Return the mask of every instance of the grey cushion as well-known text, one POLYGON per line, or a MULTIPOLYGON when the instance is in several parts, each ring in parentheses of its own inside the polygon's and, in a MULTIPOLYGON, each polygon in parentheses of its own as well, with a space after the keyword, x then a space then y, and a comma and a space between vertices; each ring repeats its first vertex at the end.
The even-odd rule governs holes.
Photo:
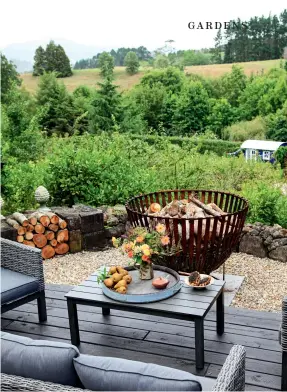
POLYGON ((201 384, 202 390, 203 391, 207 392, 208 391, 212 391, 214 386, 216 382, 216 379, 212 379, 210 378, 197 376, 198 379, 201 384))
POLYGON ((70 344, 58 342, 42 340, 34 340, 24 337, 10 334, 5 332, 1 332, 1 370, 3 373, 57 383, 67 385, 77 386, 79 382, 73 363, 73 359, 79 355, 78 349, 74 346, 70 344))
POLYGON ((1 305, 15 300, 38 291, 39 284, 36 278, 31 277, 17 272, 12 271, 8 269, 1 267, 1 305))
POLYGON ((196 376, 186 372, 174 369, 153 364, 149 364, 117 358, 102 357, 98 357, 86 355, 81 355, 74 359, 75 368, 84 388, 96 391, 202 391, 201 386, 196 376))

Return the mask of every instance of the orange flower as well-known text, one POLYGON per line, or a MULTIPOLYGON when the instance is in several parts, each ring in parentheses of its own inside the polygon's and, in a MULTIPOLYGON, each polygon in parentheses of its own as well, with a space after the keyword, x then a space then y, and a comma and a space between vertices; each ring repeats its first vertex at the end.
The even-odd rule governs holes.
POLYGON ((164 245, 164 246, 169 244, 170 240, 168 236, 165 236, 161 237, 161 244, 164 245))
POLYGON ((127 253, 128 257, 132 258, 133 256, 133 251, 130 251, 127 253))
POLYGON ((136 242, 138 243, 142 243, 144 241, 144 237, 143 236, 139 236, 136 238, 136 242))
POLYGON ((161 234, 164 233, 166 228, 165 225, 159 223, 158 225, 157 223, 156 230, 157 232, 161 234))
POLYGON ((132 248, 132 243, 129 242, 129 243, 124 244, 124 250, 127 252, 131 250, 132 248))
POLYGON ((143 261, 149 263, 151 263, 151 261, 148 256, 144 255, 143 254, 142 259, 143 261))

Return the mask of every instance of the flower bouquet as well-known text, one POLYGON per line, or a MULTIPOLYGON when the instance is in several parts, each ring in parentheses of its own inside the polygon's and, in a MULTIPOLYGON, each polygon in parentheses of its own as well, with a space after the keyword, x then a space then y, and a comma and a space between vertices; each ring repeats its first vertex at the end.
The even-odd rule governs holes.
POLYGON ((139 269, 140 279, 153 279, 153 271, 152 262, 160 255, 170 255, 178 252, 180 247, 170 246, 171 241, 170 237, 164 224, 158 223, 153 231, 143 227, 137 227, 131 230, 130 234, 127 236, 122 236, 125 238, 112 238, 113 245, 117 248, 119 248, 123 254, 127 254, 128 257, 132 259, 135 267, 139 269))

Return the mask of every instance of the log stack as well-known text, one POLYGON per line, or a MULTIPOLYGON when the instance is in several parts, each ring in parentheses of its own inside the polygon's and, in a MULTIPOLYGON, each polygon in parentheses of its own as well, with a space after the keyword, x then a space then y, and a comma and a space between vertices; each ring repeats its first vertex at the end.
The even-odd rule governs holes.
POLYGON ((17 241, 31 247, 36 247, 41 249, 43 259, 48 259, 54 257, 54 255, 65 255, 69 250, 68 239, 69 241, 69 233, 66 221, 62 219, 52 212, 48 211, 42 212, 38 211, 26 217, 23 213, 16 212, 6 219, 6 222, 11 226, 17 230, 17 241))
MULTIPOLYGON (((194 235, 198 236, 198 219, 202 219, 200 233, 202 240, 207 235, 209 240, 212 237, 214 223, 211 219, 208 229, 206 227, 206 218, 214 217, 218 217, 217 228, 216 226, 215 233, 217 237, 222 233, 225 232, 226 223, 223 223, 223 228, 221 228, 221 218, 227 214, 214 203, 206 204, 194 197, 191 197, 187 200, 174 200, 162 208, 159 203, 153 203, 146 209, 145 214, 159 218, 172 218, 179 219, 178 226, 179 235, 182 236, 181 218, 189 218, 194 219, 194 235), (208 233, 206 233, 207 229, 208 233)), ((189 239, 189 229, 190 223, 187 219, 185 224, 186 230, 186 239, 189 239)), ((173 224, 172 222, 169 224, 171 232, 173 229, 173 224)), ((233 220, 230 221, 230 226, 232 226, 233 220)), ((231 232, 229 227, 227 232, 231 232)), ((150 225, 154 224, 150 221, 150 225)))

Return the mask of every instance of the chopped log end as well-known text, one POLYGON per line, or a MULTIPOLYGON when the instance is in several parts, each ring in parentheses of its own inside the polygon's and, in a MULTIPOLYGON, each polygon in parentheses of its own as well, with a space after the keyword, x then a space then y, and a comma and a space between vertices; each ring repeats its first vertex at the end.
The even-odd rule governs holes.
POLYGON ((45 235, 48 241, 49 240, 53 240, 55 237, 55 233, 52 231, 46 231, 45 235))
POLYGON ((45 228, 41 223, 37 223, 34 228, 35 232, 39 234, 39 233, 43 234, 45 232, 45 228))
POLYGON ((35 216, 31 216, 29 219, 29 223, 34 226, 37 224, 37 218, 35 216))
POLYGON ((41 233, 37 234, 36 233, 33 237, 33 241, 38 248, 43 248, 47 243, 47 239, 45 235, 41 233))
POLYGON ((42 257, 45 259, 49 259, 53 257, 54 257, 55 253, 55 249, 50 245, 47 245, 43 247, 41 253, 42 253, 42 257))
POLYGON ((18 235, 17 238, 17 242, 22 243, 23 243, 24 239, 23 235, 18 235))
POLYGON ((20 226, 17 230, 18 235, 21 236, 25 234, 26 232, 26 228, 22 226, 20 226))
POLYGON ((50 230, 54 231, 52 232, 57 232, 59 228, 59 226, 54 224, 49 224, 49 226, 48 226, 50 230))
POLYGON ((67 242, 69 238, 69 233, 67 229, 63 229, 65 230, 60 230, 57 234, 57 241, 60 243, 67 242))
POLYGON ((48 216, 46 215, 42 215, 39 219, 40 223, 45 227, 48 227, 50 223, 50 220, 48 216))
POLYGON ((32 232, 26 232, 25 237, 26 240, 32 240, 34 235, 32 232))
POLYGON ((67 226, 67 222, 65 220, 59 219, 59 226, 61 229, 65 229, 67 226))
POLYGON ((59 242, 55 239, 53 239, 49 241, 49 244, 54 247, 56 247, 58 243, 59 242))
POLYGON ((57 254, 62 255, 67 253, 69 250, 69 245, 66 243, 59 243, 55 248, 56 255, 57 254))
POLYGON ((33 241, 24 240, 23 243, 25 245, 30 246, 35 248, 35 245, 33 241))
POLYGON ((53 215, 50 219, 51 223, 54 224, 58 225, 59 223, 59 217, 57 215, 53 215))
POLYGON ((29 230, 29 232, 33 232, 34 230, 34 225, 33 225, 30 223, 29 223, 26 228, 27 233, 29 230))
POLYGON ((26 227, 29 223, 28 218, 27 220, 26 216, 21 213, 17 212, 15 212, 12 216, 12 218, 16 220, 18 222, 23 226, 26 227))

